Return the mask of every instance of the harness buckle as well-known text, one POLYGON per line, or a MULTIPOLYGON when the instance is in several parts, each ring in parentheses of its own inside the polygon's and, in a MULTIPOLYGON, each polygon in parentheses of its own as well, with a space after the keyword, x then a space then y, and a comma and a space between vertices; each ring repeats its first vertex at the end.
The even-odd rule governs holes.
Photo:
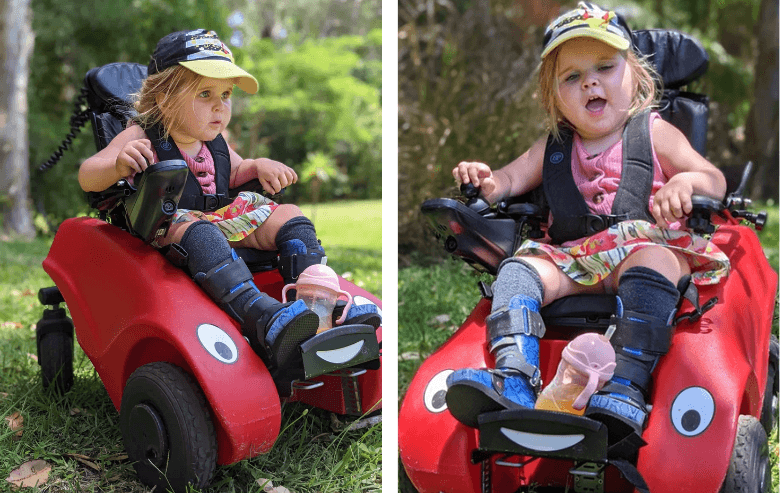
POLYGON ((219 197, 214 194, 204 194, 203 197, 204 202, 204 206, 203 211, 213 211, 218 209, 219 203, 219 197))

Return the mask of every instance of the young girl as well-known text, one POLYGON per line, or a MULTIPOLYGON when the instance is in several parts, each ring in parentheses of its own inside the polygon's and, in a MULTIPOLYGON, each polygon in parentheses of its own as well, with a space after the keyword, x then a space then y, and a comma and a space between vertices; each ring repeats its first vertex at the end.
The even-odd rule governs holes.
POLYGON ((255 78, 234 64, 233 55, 213 31, 200 29, 171 33, 160 40, 148 66, 148 77, 144 82, 135 104, 138 114, 129 127, 114 138, 108 146, 84 162, 79 171, 79 182, 84 191, 102 191, 121 179, 130 179, 153 163, 172 158, 184 159, 191 171, 180 206, 165 237, 154 243, 159 248, 176 243, 186 255, 186 265, 193 278, 224 310, 239 322, 253 349, 272 365, 284 367, 300 343, 315 334, 319 318, 300 300, 284 304, 259 291, 248 268, 230 247, 243 247, 279 251, 279 269, 286 284, 293 282, 306 267, 326 260, 312 224, 295 205, 279 205, 257 193, 243 192, 230 204, 226 191, 256 178, 267 192, 275 193, 299 180, 294 170, 281 163, 266 158, 244 159, 227 146, 221 135, 231 120, 231 97, 234 85, 251 94, 257 93, 258 84, 255 78), (208 197, 220 209, 207 211, 208 197), (197 204, 182 210, 182 204, 197 204))
POLYGON ((548 202, 583 203, 585 214, 600 215, 605 225, 593 231, 584 216, 553 217, 549 232, 557 246, 529 240, 522 244, 515 256, 501 263, 493 289, 492 311, 486 320, 489 349, 496 359, 495 369, 465 369, 454 372, 448 379, 447 403, 451 413, 466 425, 476 426, 479 413, 507 408, 533 407, 540 384, 538 338, 545 334, 539 308, 563 296, 585 293, 617 292, 619 302, 617 328, 612 340, 618 358, 613 380, 590 399, 585 415, 608 424, 610 445, 625 439, 638 449, 649 411, 648 398, 652 373, 660 357, 668 351, 673 329, 671 325, 679 298, 678 281, 689 273, 698 284, 716 283, 728 274, 729 260, 710 242, 683 229, 684 216, 691 211, 693 193, 723 199, 726 187, 724 175, 694 150, 680 131, 647 109, 655 102, 656 91, 651 69, 632 51, 630 31, 614 13, 583 2, 559 18, 546 29, 540 74, 540 93, 551 124, 551 137, 540 139, 524 154, 496 172, 481 162, 461 162, 452 172, 458 183, 473 183, 488 201, 495 202, 507 196, 521 195, 543 183, 548 202), (617 199, 634 206, 621 216, 613 211, 623 172, 624 128, 631 119, 649 125, 652 171, 647 171, 647 194, 641 199, 617 199))

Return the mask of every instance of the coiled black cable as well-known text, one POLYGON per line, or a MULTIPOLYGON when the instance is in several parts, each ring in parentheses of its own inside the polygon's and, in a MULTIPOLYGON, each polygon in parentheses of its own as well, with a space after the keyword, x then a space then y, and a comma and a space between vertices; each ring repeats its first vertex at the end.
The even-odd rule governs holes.
POLYGON ((58 148, 47 161, 42 164, 38 169, 39 172, 43 172, 54 166, 61 158, 64 152, 70 148, 73 140, 79 133, 89 119, 89 107, 86 101, 88 95, 88 91, 86 87, 82 87, 79 95, 74 103, 74 111, 70 119, 70 131, 58 148))

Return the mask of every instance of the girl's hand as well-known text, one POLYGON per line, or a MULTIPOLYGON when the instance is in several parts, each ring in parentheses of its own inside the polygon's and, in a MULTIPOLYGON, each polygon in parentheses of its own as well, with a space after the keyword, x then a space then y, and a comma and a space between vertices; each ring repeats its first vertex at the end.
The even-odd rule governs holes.
POLYGON ((147 139, 140 139, 136 140, 132 140, 126 143, 116 158, 115 168, 121 177, 125 178, 134 173, 139 173, 145 170, 153 160, 154 158, 151 142, 147 139))
POLYGON ((675 175, 662 187, 658 191, 654 196, 652 213, 658 225, 664 227, 681 219, 692 211, 692 202, 691 198, 694 192, 692 184, 690 180, 686 180, 683 175, 675 175))
POLYGON ((298 177, 294 170, 282 163, 265 158, 261 158, 253 160, 253 165, 255 166, 258 180, 266 191, 273 194, 279 193, 280 190, 298 181, 298 177))
POLYGON ((482 196, 487 198, 496 190, 497 184, 491 169, 487 164, 476 162, 460 162, 452 171, 453 176, 458 184, 466 184, 471 183, 476 187, 480 188, 482 196))

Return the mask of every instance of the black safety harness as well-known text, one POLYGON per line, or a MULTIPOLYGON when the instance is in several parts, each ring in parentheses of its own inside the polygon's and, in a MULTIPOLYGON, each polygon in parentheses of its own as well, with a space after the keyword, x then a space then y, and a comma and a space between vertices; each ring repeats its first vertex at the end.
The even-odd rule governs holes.
MULTIPOLYGON (((203 211, 213 211, 230 204, 232 200, 229 195, 230 174, 231 170, 229 148, 221 133, 213 141, 204 142, 213 157, 215 172, 216 194, 205 194, 192 171, 189 171, 182 196, 178 204, 178 209, 183 209, 203 211)), ((166 139, 162 138, 163 134, 161 125, 155 125, 145 130, 147 135, 150 139, 160 161, 183 158, 178 148, 170 136, 166 139)))
POLYGON ((551 134, 548 139, 543 162, 543 190, 553 218, 553 222, 548 232, 554 244, 575 240, 600 232, 622 221, 640 219, 655 223, 648 206, 653 180, 653 158, 649 124, 649 110, 645 110, 629 119, 623 130, 623 152, 622 175, 612 209, 612 215, 596 214, 591 212, 575 182, 571 168, 571 159, 573 144, 573 129, 563 126, 559 129, 563 140, 556 140, 551 134))

